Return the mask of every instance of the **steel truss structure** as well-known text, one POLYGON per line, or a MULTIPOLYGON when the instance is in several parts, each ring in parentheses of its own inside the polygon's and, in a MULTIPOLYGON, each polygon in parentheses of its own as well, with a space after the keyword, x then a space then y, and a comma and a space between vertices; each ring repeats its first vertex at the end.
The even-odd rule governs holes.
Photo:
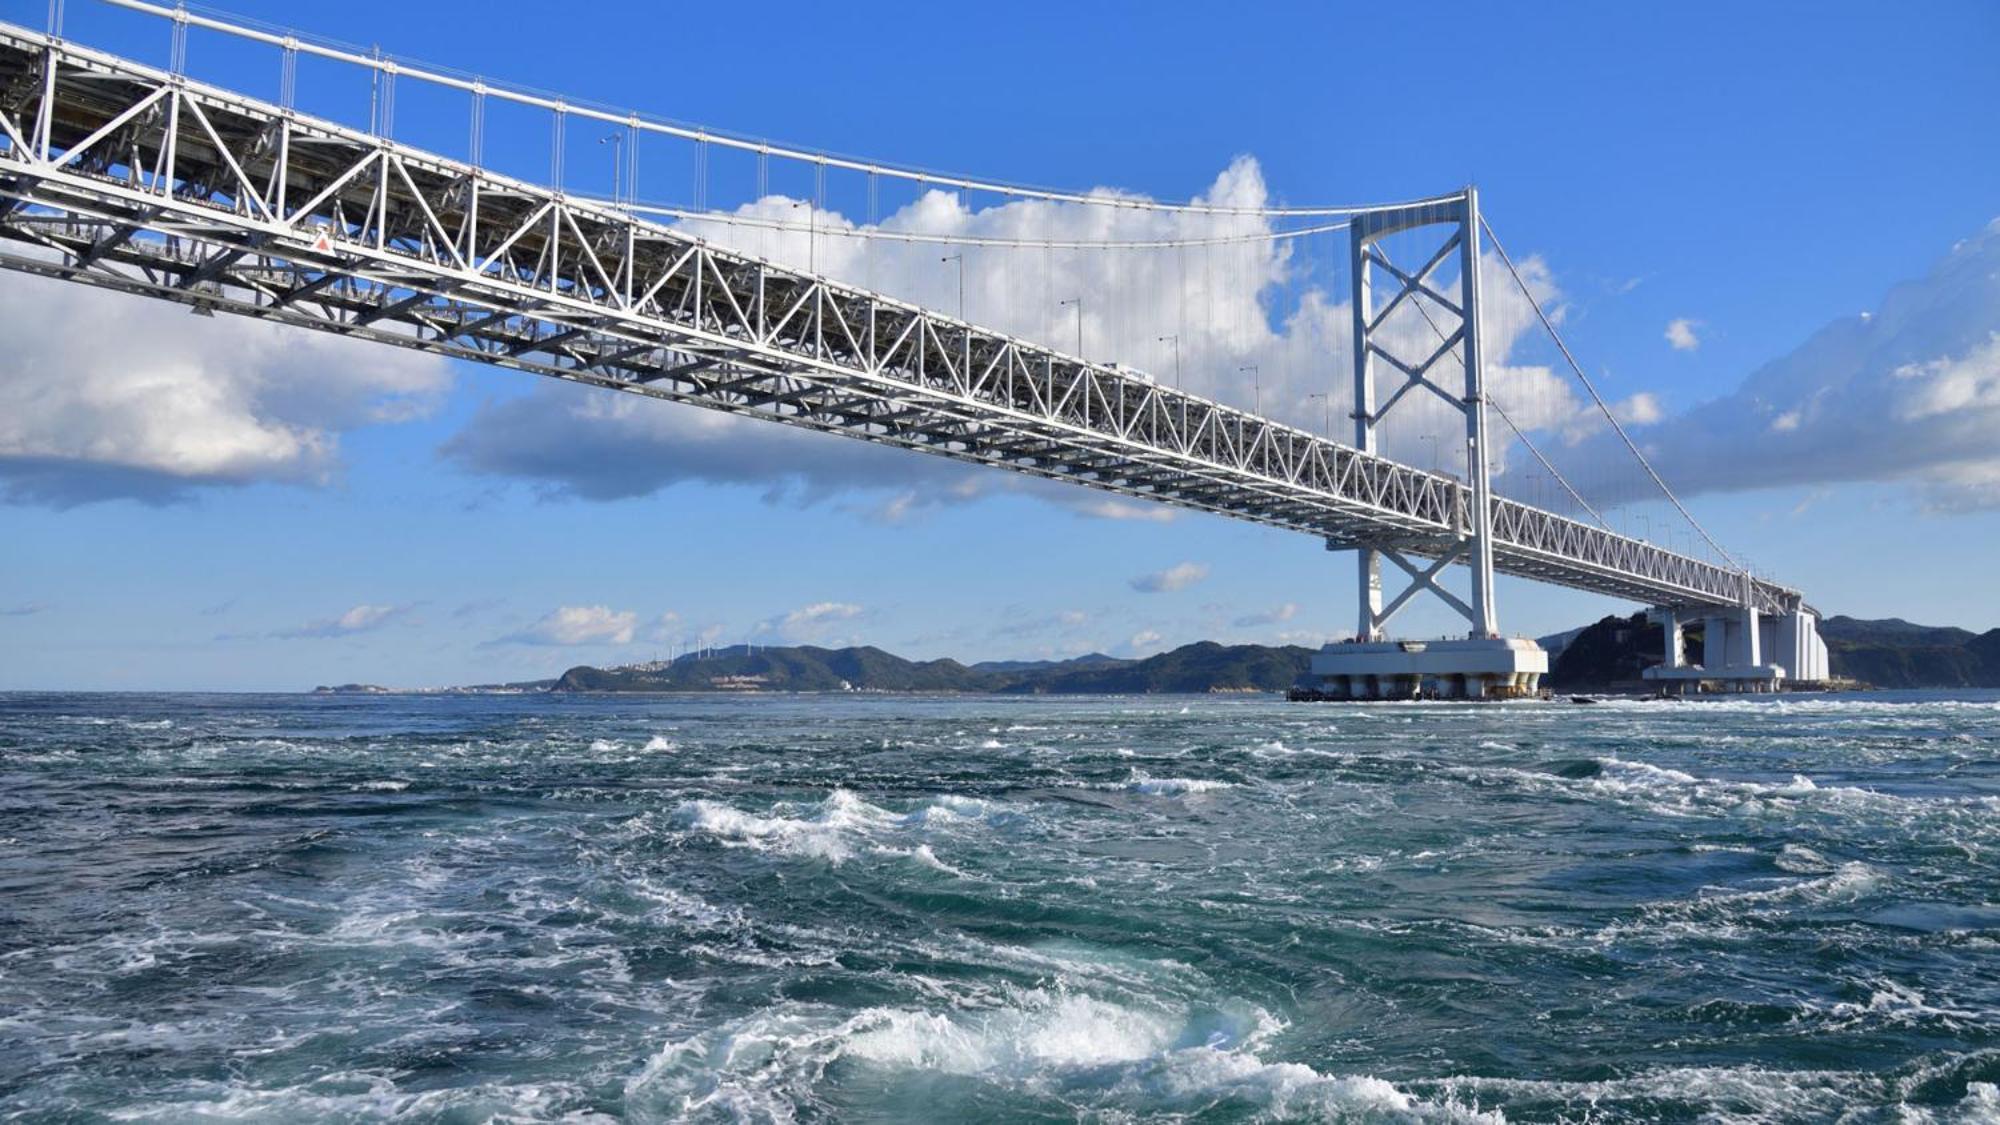
POLYGON ((1798 592, 1506 499, 1484 500, 1459 482, 913 305, 709 244, 679 230, 15 26, 0 24, 0 236, 16 247, 0 254, 7 268, 398 345, 984 464, 1315 535, 1334 545, 1451 561, 1482 510, 1490 515, 1494 570, 1657 605, 1796 607, 1798 592))

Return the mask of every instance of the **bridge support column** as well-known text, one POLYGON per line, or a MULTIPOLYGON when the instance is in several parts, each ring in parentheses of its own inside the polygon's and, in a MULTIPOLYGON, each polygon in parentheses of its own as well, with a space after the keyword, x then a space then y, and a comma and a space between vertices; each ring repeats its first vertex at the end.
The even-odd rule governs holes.
POLYGON ((1710 615, 1704 618, 1703 664, 1704 668, 1721 669, 1729 663, 1728 653, 1729 635, 1730 628, 1728 619, 1719 615, 1710 615))
POLYGON ((1368 547, 1357 550, 1357 563, 1359 590, 1359 612, 1356 637, 1363 640, 1377 640, 1381 639, 1382 600, 1381 561, 1378 552, 1368 547))
POLYGON ((1479 208, 1476 186, 1467 188, 1458 238, 1463 306, 1461 327, 1464 392, 1462 407, 1466 421, 1466 474, 1471 487, 1470 540, 1471 599, 1474 637, 1497 638, 1499 634, 1494 598, 1491 474, 1488 456, 1487 412, 1485 407, 1481 316, 1479 208))
POLYGON ((1663 666, 1670 668, 1681 668, 1684 663, 1684 635, 1681 621, 1678 612, 1670 607, 1660 611, 1660 619, 1663 626, 1664 637, 1663 666))
POLYGON ((1753 667, 1763 664, 1759 616, 1755 607, 1746 605, 1741 611, 1740 624, 1737 631, 1741 634, 1740 650, 1732 655, 1741 655, 1740 664, 1753 667))
POLYGON ((1690 666, 1678 658, 1680 632, 1679 611, 1672 607, 1655 608, 1651 615, 1666 626, 1667 648, 1663 662, 1642 672, 1644 678, 1658 683, 1663 691, 1675 694, 1690 691, 1765 692, 1778 690, 1786 680, 1810 679, 1810 658, 1796 638, 1808 626, 1794 619, 1812 620, 1810 612, 1765 618, 1754 606, 1745 604, 1732 611, 1707 610, 1703 618, 1704 641, 1702 663, 1690 666))
POLYGON ((1378 427, 1408 395, 1434 395, 1461 413, 1465 422, 1463 482, 1435 475, 1422 486, 1442 496, 1449 533, 1407 541, 1329 542, 1329 549, 1354 548, 1357 554, 1359 604, 1354 642, 1329 646, 1312 661, 1324 693, 1341 699, 1380 695, 1488 698, 1536 693, 1548 656, 1535 642, 1500 637, 1494 593, 1493 517, 1480 312, 1481 230, 1477 190, 1471 187, 1455 198, 1357 215, 1350 230, 1355 446, 1365 453, 1378 454, 1378 427), (1470 626, 1463 639, 1417 644, 1386 641, 1384 626, 1414 595, 1428 591, 1462 615, 1470 626), (1422 263, 1392 263, 1383 240, 1396 233, 1441 227, 1445 238, 1422 263), (1471 579, 1463 599, 1440 584, 1438 575, 1453 564, 1463 564, 1471 579), (1384 559, 1405 573, 1408 584, 1384 605, 1381 572, 1384 559), (1446 358, 1459 360, 1463 391, 1444 378, 1446 358), (1378 406, 1378 371, 1399 377, 1378 406), (1373 289, 1379 274, 1389 293, 1378 307, 1373 289), (1411 333, 1420 333, 1421 347, 1411 347, 1411 333), (1412 562, 1411 556, 1430 560, 1428 567, 1412 562))

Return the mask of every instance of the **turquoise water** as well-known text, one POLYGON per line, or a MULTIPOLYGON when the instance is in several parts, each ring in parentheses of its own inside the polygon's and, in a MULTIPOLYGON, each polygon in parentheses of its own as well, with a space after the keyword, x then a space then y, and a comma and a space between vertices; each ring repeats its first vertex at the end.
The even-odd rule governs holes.
POLYGON ((2000 695, 1713 703, 1301 706, 1268 699, 556 698, 0 695, 0 1114, 63 1119, 1103 1120, 1952 1121, 2000 1117, 2000 695))

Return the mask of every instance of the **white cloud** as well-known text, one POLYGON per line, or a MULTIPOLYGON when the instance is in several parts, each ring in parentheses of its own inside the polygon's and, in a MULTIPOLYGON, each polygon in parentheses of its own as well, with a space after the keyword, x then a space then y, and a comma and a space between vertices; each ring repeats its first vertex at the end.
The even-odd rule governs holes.
POLYGON ((1254 628, 1272 625, 1290 621, 1298 613, 1299 607, 1296 603, 1287 602, 1271 610, 1242 616, 1235 619, 1233 625, 1237 628, 1254 628))
POLYGON ((9 342, 0 359, 0 498, 60 506, 119 497, 165 502, 204 485, 237 485, 261 481, 321 483, 338 470, 340 434, 370 424, 402 422, 434 410, 451 383, 445 360, 413 352, 237 316, 195 317, 180 305, 12 272, 0 273, 0 336, 9 342))
POLYGON ((782 623, 786 628, 795 628, 835 621, 852 619, 863 612, 862 607, 851 603, 822 602, 809 605, 786 615, 782 623))
POLYGON ((1072 635, 1090 620, 1090 614, 1080 610, 1066 610, 1051 614, 1037 614, 1024 607, 1010 607, 1004 622, 990 630, 989 636, 999 638, 1043 635, 1052 633, 1072 635))
POLYGON ((1193 586, 1206 578, 1209 573, 1208 565, 1192 562, 1182 562, 1164 570, 1134 577, 1128 581, 1132 589, 1145 593, 1175 592, 1193 586))
POLYGON ((678 613, 668 611, 663 613, 647 626, 643 634, 645 640, 658 643, 671 643, 685 638, 686 632, 683 620, 678 613))
POLYGON ((1649 392, 1639 392, 1613 406, 1613 411, 1622 423, 1630 425, 1648 425, 1660 421, 1665 415, 1657 397, 1649 392))
POLYGON ((803 643, 831 640, 828 632, 840 624, 863 617, 866 613, 864 607, 853 603, 829 601, 810 604, 759 623, 754 630, 757 635, 776 637, 780 642, 803 643))
POLYGON ((1147 655, 1159 650, 1163 639, 1161 634, 1152 630, 1143 630, 1132 636, 1124 647, 1130 655, 1147 655))
POLYGON ((1171 522, 1181 514, 1178 509, 1160 504, 1135 502, 1099 496, 1078 495, 1067 506, 1080 514, 1097 518, 1118 521, 1171 522))
POLYGON ((634 611, 615 611, 603 605, 567 606, 558 608, 524 629, 499 639, 499 643, 508 643, 555 646, 600 645, 624 645, 633 641, 638 618, 634 611))
POLYGON ((599 501, 641 496, 683 481, 761 488, 765 500, 812 503, 847 489, 894 490, 889 505, 877 518, 899 519, 929 499, 977 493, 976 468, 838 437, 592 388, 550 383, 519 397, 481 406, 466 427, 444 443, 443 454, 472 471, 532 480, 553 494, 599 501))
POLYGON ((314 621, 292 628, 278 631, 272 635, 282 638, 328 638, 352 635, 377 629, 406 614, 412 607, 405 605, 387 605, 361 604, 353 607, 338 616, 314 621))
POLYGON ((1686 318, 1676 318, 1668 323, 1663 336, 1674 350, 1683 351, 1691 351, 1700 348, 1701 341, 1696 332, 1699 322, 1686 318))
POLYGON ((1280 630, 1275 637, 1276 643, 1312 648, 1319 648, 1327 641, 1326 634, 1316 630, 1300 629, 1298 630, 1280 630))
POLYGON ((1989 413, 2000 407, 2000 330, 1993 331, 1983 343, 1974 343, 1961 354, 1944 355, 1927 361, 1905 364, 1893 370, 1890 375, 1907 389, 1896 405, 1899 419, 1908 422, 1921 421, 1945 415, 1967 412, 1989 413))
MULTIPOLYGON (((1646 435, 1649 457, 1681 495, 1866 480, 1908 482, 1923 506, 1952 511, 2000 506, 2000 327, 2000 219, 1956 246, 1923 278, 1893 286, 1873 315, 1844 317, 1828 324, 1790 353, 1752 373, 1730 394, 1653 425, 1646 435)), ((1600 435, 1573 454, 1585 467, 1624 462, 1627 454, 1600 435)))

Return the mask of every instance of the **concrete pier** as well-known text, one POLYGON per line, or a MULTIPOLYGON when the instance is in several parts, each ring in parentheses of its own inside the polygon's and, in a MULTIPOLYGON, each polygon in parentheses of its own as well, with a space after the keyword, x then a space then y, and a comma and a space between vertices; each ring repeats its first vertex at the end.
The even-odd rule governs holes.
POLYGON ((1671 695, 1692 692, 1756 693, 1780 691, 1786 683, 1821 683, 1828 678, 1826 643, 1817 634, 1817 616, 1805 607, 1774 615, 1761 615, 1748 607, 1730 612, 1708 612, 1703 618, 1703 660, 1690 666, 1682 657, 1682 626, 1677 612, 1670 607, 1653 610, 1651 616, 1665 627, 1666 639, 1662 663, 1641 673, 1671 695))
POLYGON ((1320 696, 1334 699, 1375 700, 1428 698, 1449 699, 1497 699, 1535 696, 1548 669, 1548 654, 1533 640, 1518 638, 1473 638, 1429 641, 1355 641, 1327 645, 1311 659, 1310 674, 1320 696))

